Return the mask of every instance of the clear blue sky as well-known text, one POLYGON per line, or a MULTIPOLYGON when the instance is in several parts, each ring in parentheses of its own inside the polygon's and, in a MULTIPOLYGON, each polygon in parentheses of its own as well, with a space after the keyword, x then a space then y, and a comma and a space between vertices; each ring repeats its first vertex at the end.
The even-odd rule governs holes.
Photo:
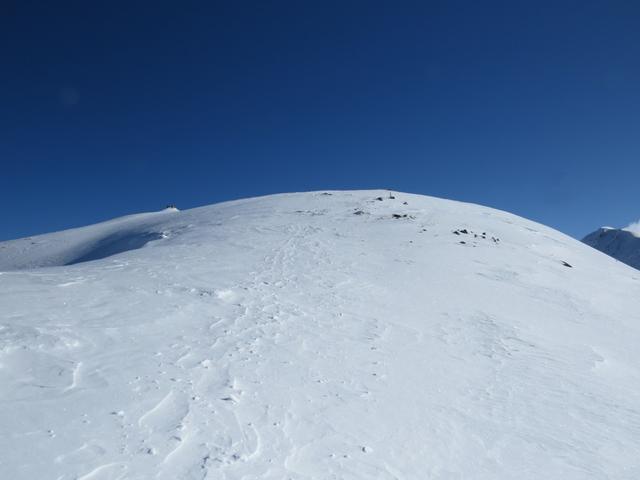
POLYGON ((14 0, 0 6, 0 199, 4 205, 0 240, 87 224, 128 213, 160 209, 168 202, 186 208, 237 198, 278 192, 326 189, 387 188, 491 205, 540 221, 578 237, 604 224, 620 226, 640 218, 640 1, 367 1, 37 2, 14 0))

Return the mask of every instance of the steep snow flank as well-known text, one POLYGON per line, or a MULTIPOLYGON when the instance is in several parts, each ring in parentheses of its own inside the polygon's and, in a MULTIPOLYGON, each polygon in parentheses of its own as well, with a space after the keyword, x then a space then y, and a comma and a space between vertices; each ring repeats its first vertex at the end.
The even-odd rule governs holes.
POLYGON ((179 211, 174 208, 167 208, 160 212, 132 215, 90 226, 60 232, 0 243, 0 270, 16 270, 49 266, 70 265, 105 258, 120 253, 140 248, 153 241, 166 237, 161 227, 167 216, 179 211))
POLYGON ((632 230, 633 224, 623 229, 616 229, 608 227, 603 227, 585 237, 582 241, 586 244, 593 247, 614 258, 635 268, 640 269, 640 238, 634 230, 632 230))
POLYGON ((0 244, 0 277, 0 471, 6 479, 229 479, 640 479, 640 276, 637 272, 556 231, 512 215, 479 206, 387 191, 358 191, 278 195, 177 212, 159 212, 55 234, 0 244), (95 247, 106 238, 135 238, 152 233, 162 235, 138 249, 95 247), (110 256, 67 266, 98 250, 110 256))

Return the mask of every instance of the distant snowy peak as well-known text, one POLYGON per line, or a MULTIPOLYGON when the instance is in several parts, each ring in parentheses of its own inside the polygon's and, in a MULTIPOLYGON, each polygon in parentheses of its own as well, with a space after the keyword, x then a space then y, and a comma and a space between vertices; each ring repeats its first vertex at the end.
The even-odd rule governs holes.
POLYGON ((601 227, 601 228, 586 236, 582 241, 586 244, 614 258, 635 268, 640 269, 640 238, 637 232, 627 228, 619 229, 608 227, 601 227))

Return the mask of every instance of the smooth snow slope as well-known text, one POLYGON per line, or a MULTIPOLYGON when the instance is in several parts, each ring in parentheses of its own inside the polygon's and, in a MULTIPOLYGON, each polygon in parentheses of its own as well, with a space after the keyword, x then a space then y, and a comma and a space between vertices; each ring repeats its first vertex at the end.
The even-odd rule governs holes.
POLYGON ((0 243, 0 270, 12 270, 51 266, 70 265, 103 258, 127 251, 140 248, 152 241, 167 237, 162 229, 169 216, 179 212, 174 208, 168 208, 159 212, 132 215, 90 226, 0 243))
POLYGON ((612 257, 637 269, 640 269, 640 238, 630 230, 603 227, 586 236, 582 241, 588 245, 593 247, 612 257))
POLYGON ((640 467, 640 274, 579 242, 539 224, 489 208, 420 196, 380 191, 282 194, 178 212, 147 214, 76 230, 0 244, 0 478, 13 480, 228 479, 639 479, 640 467), (128 239, 112 250, 120 253, 89 262, 101 245, 114 237, 128 239), (28 265, 59 265, 25 270, 28 265))

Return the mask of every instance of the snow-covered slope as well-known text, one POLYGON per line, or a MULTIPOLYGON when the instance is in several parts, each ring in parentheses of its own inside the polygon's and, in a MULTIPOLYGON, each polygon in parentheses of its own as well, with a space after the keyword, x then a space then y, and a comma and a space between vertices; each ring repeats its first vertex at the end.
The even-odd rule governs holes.
POLYGON ((161 230, 169 215, 179 212, 174 208, 168 208, 159 212, 131 215, 87 227, 68 230, 60 232, 0 243, 0 270, 12 270, 51 266, 70 265, 103 258, 127 251, 139 248, 154 240, 158 240, 166 236, 161 230))
POLYGON ((640 273, 550 228, 489 208, 409 194, 363 191, 278 195, 182 211, 140 215, 75 230, 0 244, 0 477, 14 480, 217 479, 640 479, 640 273))
POLYGON ((593 247, 612 257, 637 269, 640 269, 640 237, 634 232, 624 229, 618 229, 607 227, 603 227, 586 236, 582 241, 588 245, 593 247))

